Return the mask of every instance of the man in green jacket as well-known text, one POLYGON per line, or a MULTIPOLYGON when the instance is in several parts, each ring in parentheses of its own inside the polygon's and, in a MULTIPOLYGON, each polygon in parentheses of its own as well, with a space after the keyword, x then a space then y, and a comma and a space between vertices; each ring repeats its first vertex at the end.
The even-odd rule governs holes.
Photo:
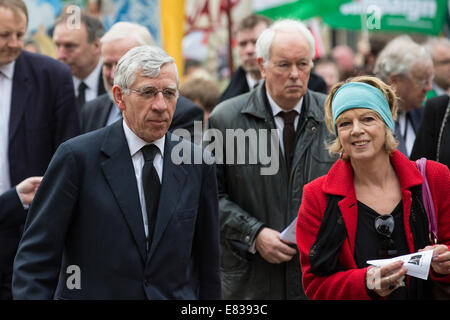
POLYGON ((331 159, 324 145, 329 135, 324 125, 323 104, 326 96, 307 89, 315 49, 313 36, 301 22, 281 19, 263 32, 256 43, 257 59, 264 81, 255 90, 228 100, 218 105, 210 116, 204 142, 215 150, 218 180, 220 221, 221 225, 222 275, 223 298, 228 299, 300 299, 305 298, 302 288, 298 254, 294 243, 281 239, 280 234, 296 217, 301 202, 303 185, 320 176, 327 173, 335 159, 331 159))

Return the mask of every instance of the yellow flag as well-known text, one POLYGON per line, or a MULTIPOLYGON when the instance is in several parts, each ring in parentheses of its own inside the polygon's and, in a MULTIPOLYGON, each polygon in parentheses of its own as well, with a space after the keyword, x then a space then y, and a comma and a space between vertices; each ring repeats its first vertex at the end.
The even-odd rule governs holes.
POLYGON ((184 36, 184 22, 185 18, 184 9, 185 0, 160 0, 159 3, 160 7, 161 27, 161 34, 163 47, 168 53, 171 56, 175 59, 177 66, 179 75, 181 81, 183 73, 184 63, 182 48, 182 40, 184 36))

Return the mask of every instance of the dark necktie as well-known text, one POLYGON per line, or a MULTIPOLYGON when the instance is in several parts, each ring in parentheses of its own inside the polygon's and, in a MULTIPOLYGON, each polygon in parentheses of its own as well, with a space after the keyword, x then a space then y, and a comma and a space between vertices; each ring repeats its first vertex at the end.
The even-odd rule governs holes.
MULTIPOLYGON (((403 135, 400 130, 399 120, 396 120, 395 123, 395 136, 396 138, 399 142, 397 149, 406 156, 407 156, 406 142, 403 135)), ((406 124, 405 122, 405 126, 406 128, 406 124)), ((407 122, 407 119, 406 120, 407 122)))
POLYGON ((142 179, 144 195, 146 204, 146 208, 148 221, 148 247, 150 250, 152 239, 153 239, 156 221, 159 199, 161 186, 158 174, 153 164, 154 157, 158 151, 158 147, 153 144, 144 146, 141 150, 145 161, 142 171, 142 179))
POLYGON ((287 112, 281 112, 277 115, 279 115, 284 119, 283 139, 284 151, 285 157, 288 173, 290 172, 292 159, 293 155, 293 149, 295 136, 294 121, 298 111, 292 110, 287 112))
POLYGON ((85 83, 83 82, 82 81, 79 85, 78 90, 78 95, 77 99, 78 105, 80 109, 81 111, 81 109, 84 105, 86 101, 85 96, 85 92, 87 87, 85 83))

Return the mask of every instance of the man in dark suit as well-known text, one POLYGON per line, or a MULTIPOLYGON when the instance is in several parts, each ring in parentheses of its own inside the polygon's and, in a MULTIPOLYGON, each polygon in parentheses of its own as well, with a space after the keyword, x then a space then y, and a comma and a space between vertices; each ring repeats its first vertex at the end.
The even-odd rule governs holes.
MULTIPOLYGON (((235 34, 236 38, 238 54, 242 64, 233 74, 229 84, 220 97, 218 103, 233 97, 249 92, 263 79, 257 63, 255 47, 256 42, 260 34, 272 24, 272 19, 256 14, 251 14, 240 21, 237 26, 235 34)), ((323 78, 311 71, 307 89, 327 94, 327 87, 323 78)))
MULTIPOLYGON (((132 48, 142 45, 154 45, 151 35, 147 28, 138 24, 127 22, 118 22, 111 27, 104 35, 101 39, 101 51, 103 63, 102 70, 104 86, 106 89, 106 93, 91 101, 87 102, 81 113, 82 117, 82 132, 89 132, 101 128, 114 122, 121 117, 119 108, 115 105, 112 93, 112 89, 114 82, 114 73, 118 60, 128 51, 132 48)), ((187 129, 191 135, 191 139, 194 139, 194 121, 203 121, 203 110, 192 101, 180 95, 177 102, 175 111, 169 131, 173 132, 176 129, 187 129)), ((201 129, 199 133, 201 136, 201 129)))
POLYGON ((75 19, 75 13, 65 11, 56 19, 53 35, 53 40, 57 48, 58 59, 68 65, 71 69, 73 77, 73 84, 75 89, 78 105, 81 110, 85 103, 106 92, 102 78, 102 62, 100 56, 100 39, 104 32, 104 27, 101 20, 84 12, 79 13, 79 20, 75 19), (79 27, 73 24, 79 21, 79 27))
POLYGON ((208 165, 210 158, 193 162, 194 153, 202 151, 200 147, 167 132, 175 109, 179 82, 174 60, 163 50, 154 46, 142 46, 131 49, 120 59, 115 72, 114 98, 124 118, 107 127, 75 138, 61 145, 57 151, 42 181, 30 210, 24 232, 14 264, 13 297, 19 299, 220 299, 218 201, 214 164, 208 165), (185 160, 179 163, 180 149, 185 160), (186 153, 193 155, 186 159, 186 153))
MULTIPOLYGON (((51 58, 23 51, 24 37, 27 29, 28 15, 26 6, 22 0, 0 0, 0 132, 0 194, 15 186, 27 177, 43 175, 55 151, 60 143, 80 133, 79 121, 70 70, 67 66, 51 58)), ((10 288, 13 261, 21 233, 21 227, 14 225, 0 232, 0 299, 7 299, 11 297, 10 288)))

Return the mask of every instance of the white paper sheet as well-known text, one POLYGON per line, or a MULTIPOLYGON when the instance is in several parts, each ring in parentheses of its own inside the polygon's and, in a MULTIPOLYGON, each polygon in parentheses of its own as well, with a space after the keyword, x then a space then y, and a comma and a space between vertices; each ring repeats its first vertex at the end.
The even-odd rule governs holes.
POLYGON ((388 259, 370 260, 367 261, 368 264, 378 267, 382 267, 383 266, 394 262, 400 260, 404 262, 403 267, 407 268, 407 274, 411 276, 419 278, 425 280, 427 280, 432 259, 433 255, 433 250, 428 250, 405 255, 404 255, 388 259))
POLYGON ((297 218, 295 218, 289 225, 286 229, 283 230, 280 236, 281 239, 292 243, 296 243, 296 230, 297 218))

